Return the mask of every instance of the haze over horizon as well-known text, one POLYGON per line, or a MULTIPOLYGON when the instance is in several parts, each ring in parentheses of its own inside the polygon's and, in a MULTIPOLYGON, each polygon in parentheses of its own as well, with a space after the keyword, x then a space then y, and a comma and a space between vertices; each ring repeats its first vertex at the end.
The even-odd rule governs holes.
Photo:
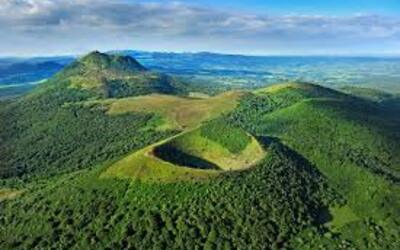
POLYGON ((0 0, 0 28, 6 36, 2 36, 0 47, 0 56, 28 56, 82 54, 92 50, 103 51, 134 48, 138 50, 157 51, 190 52, 208 51, 223 53, 264 55, 400 55, 400 2, 393 0, 380 1, 376 0, 332 1, 301 0, 271 1, 251 0, 244 3, 240 1, 219 1, 215 3, 209 0, 181 1, 162 0, 149 2, 145 1, 119 0, 110 1, 100 0, 0 0))

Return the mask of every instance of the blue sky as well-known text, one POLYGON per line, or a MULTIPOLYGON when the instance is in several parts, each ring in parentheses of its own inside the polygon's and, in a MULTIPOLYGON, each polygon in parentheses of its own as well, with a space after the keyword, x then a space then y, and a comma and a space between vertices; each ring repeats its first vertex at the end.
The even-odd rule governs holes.
POLYGON ((3 35, 0 45, 0 56, 15 56, 81 54, 93 50, 133 49, 159 51, 209 51, 227 53, 274 55, 400 55, 400 0, 286 0, 275 1, 269 0, 248 0, 244 1, 210 0, 173 1, 165 0, 146 1, 124 0, 0 0, 0 29, 3 35))
POLYGON ((340 15, 351 14, 359 12, 370 13, 377 13, 395 15, 400 13, 400 0, 254 0, 238 1, 222 0, 218 1, 208 0, 193 0, 188 2, 200 5, 204 4, 210 6, 224 7, 255 11, 256 12, 263 12, 286 13, 290 12, 304 14, 329 14, 340 15))

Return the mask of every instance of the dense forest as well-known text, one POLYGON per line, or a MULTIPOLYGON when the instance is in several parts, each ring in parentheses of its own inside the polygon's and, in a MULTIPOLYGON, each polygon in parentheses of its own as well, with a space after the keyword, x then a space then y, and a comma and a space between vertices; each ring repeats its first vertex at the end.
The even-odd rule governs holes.
POLYGON ((158 184, 131 183, 127 181, 97 178, 100 167, 92 171, 85 171, 52 180, 51 185, 43 184, 35 189, 34 194, 22 195, 19 199, 2 204, 1 224, 5 225, 0 243, 3 248, 48 248, 52 247, 77 248, 98 248, 113 249, 117 248, 164 249, 170 248, 191 249, 202 246, 206 249, 261 249, 267 246, 276 250, 287 245, 287 241, 307 225, 320 223, 316 217, 319 211, 336 196, 328 189, 324 178, 310 166, 308 162, 280 144, 273 143, 268 146, 271 155, 252 171, 230 174, 210 181, 197 183, 158 184))
MULTIPOLYGON (((208 121, 196 125, 189 131, 159 129, 165 120, 161 113, 135 112, 113 114, 107 113, 107 106, 93 100, 104 100, 110 96, 98 94, 113 82, 111 78, 98 80, 93 88, 80 80, 102 68, 118 77, 113 98, 132 97, 156 91, 153 86, 166 85, 163 81, 154 84, 144 81, 145 92, 123 87, 122 78, 142 77, 150 72, 130 59, 118 57, 105 57, 96 53, 74 64, 24 97, 0 102, 0 249, 260 249, 400 249, 400 143, 400 123, 397 97, 378 94, 379 98, 371 98, 372 92, 363 90, 342 92, 307 83, 286 83, 244 93, 234 109, 208 121), (102 175, 112 164, 148 147, 153 147, 154 151, 147 152, 146 158, 175 164, 184 169, 197 168, 196 171, 211 171, 209 178, 174 179, 169 176, 168 181, 102 175), (246 169, 222 171, 199 155, 192 155, 181 149, 190 143, 191 150, 207 154, 193 139, 204 138, 203 148, 210 141, 219 145, 215 149, 224 150, 236 157, 256 140, 265 152, 260 160, 246 169)), ((184 95, 186 88, 174 85, 179 91, 170 94, 184 95)))
MULTIPOLYGON (((266 135, 276 137, 308 159, 315 166, 329 179, 330 186, 343 195, 346 204, 359 219, 342 227, 335 232, 338 239, 344 239, 354 241, 359 249, 394 249, 399 247, 400 225, 398 218, 400 210, 399 181, 399 154, 400 150, 398 142, 400 137, 399 124, 399 118, 395 115, 398 111, 381 104, 339 94, 334 100, 329 92, 327 97, 319 93, 319 98, 309 99, 309 95, 303 95, 303 100, 287 97, 297 91, 285 91, 259 96, 251 95, 243 100, 237 110, 226 117, 229 122, 244 128, 257 135, 262 136, 266 135), (275 102, 283 97, 286 102, 275 102), (301 101, 292 101, 296 99, 301 101)), ((306 243, 316 239, 315 235, 309 236, 304 233, 305 240, 301 240, 297 247, 305 246, 314 248, 321 244, 331 248, 333 243, 323 239, 313 245, 306 243)), ((346 211, 333 210, 337 217, 346 216, 346 211)))
POLYGON ((160 122, 156 115, 134 113, 111 117, 105 114, 104 110, 95 107, 87 109, 77 107, 68 103, 85 99, 86 95, 81 92, 72 90, 69 94, 66 89, 61 96, 58 92, 48 92, 36 96, 32 96, 6 106, 0 110, 1 117, 7 117, 1 124, 0 134, 2 139, 1 150, 0 173, 1 177, 17 177, 21 180, 37 174, 44 174, 49 175, 78 169, 96 164, 122 155, 175 133, 173 131, 167 132, 160 132, 155 130, 156 125, 160 122))

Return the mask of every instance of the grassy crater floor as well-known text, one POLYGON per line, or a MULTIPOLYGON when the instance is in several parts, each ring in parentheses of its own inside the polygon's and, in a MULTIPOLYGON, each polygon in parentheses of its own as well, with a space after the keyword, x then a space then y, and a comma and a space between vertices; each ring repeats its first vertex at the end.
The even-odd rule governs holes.
POLYGON ((169 182, 189 180, 199 180, 216 176, 228 171, 235 171, 249 168, 254 165, 266 155, 265 151, 256 139, 241 129, 226 126, 214 122, 206 125, 200 128, 183 133, 140 150, 124 158, 110 166, 100 177, 106 177, 129 178, 144 181, 158 181, 169 182), (237 147, 225 147, 227 143, 237 147), (220 137, 215 138, 215 134, 220 134, 220 137))

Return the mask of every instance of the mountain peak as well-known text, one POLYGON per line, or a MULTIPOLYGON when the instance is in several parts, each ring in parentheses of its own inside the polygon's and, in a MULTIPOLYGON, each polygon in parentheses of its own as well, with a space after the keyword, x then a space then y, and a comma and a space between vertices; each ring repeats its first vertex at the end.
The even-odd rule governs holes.
POLYGON ((68 66, 51 79, 49 85, 55 83, 59 86, 63 86, 69 89, 75 89, 84 90, 97 97, 104 98, 115 98, 139 95, 143 95, 151 93, 164 93, 173 94, 179 92, 173 79, 165 75, 150 71, 133 58, 129 56, 117 55, 102 53, 98 51, 93 51, 68 66))
POLYGON ((101 60, 103 58, 107 58, 108 56, 107 54, 99 52, 100 51, 94 50, 96 51, 93 51, 85 55, 81 58, 81 61, 86 61, 97 60, 101 60))
POLYGON ((144 71, 148 70, 137 61, 133 58, 129 56, 115 55, 111 55, 97 51, 93 51, 86 55, 81 58, 78 62, 82 64, 87 67, 95 69, 108 70, 114 70, 126 72, 132 72, 144 71))

